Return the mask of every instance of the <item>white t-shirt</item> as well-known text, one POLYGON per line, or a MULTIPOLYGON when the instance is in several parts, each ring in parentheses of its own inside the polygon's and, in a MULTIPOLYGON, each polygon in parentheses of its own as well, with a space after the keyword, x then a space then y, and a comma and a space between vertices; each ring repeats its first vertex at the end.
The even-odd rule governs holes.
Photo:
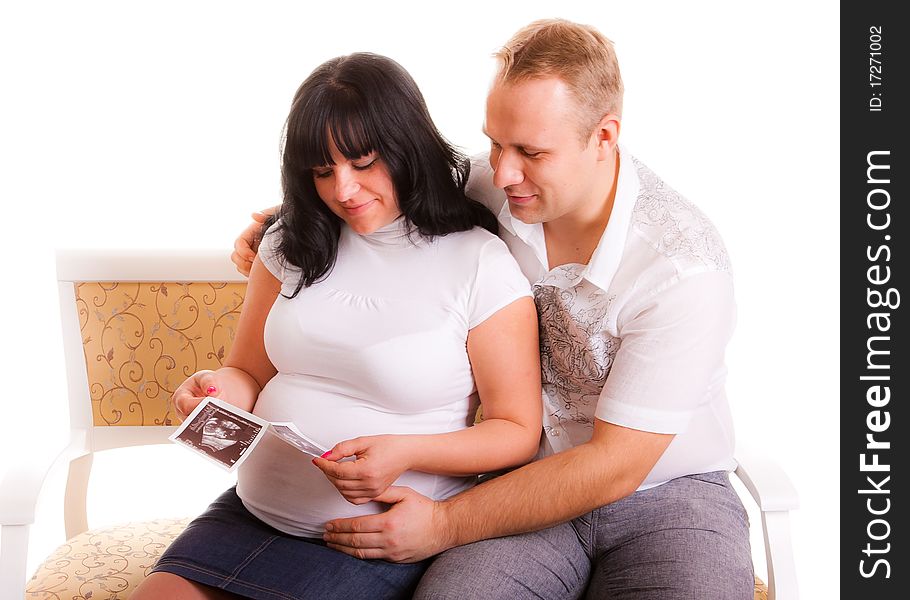
POLYGON ((735 468, 733 426, 725 390, 724 350, 734 328, 735 312, 732 277, 725 247, 715 228, 703 214, 631 155, 621 150, 616 196, 608 225, 588 265, 568 264, 549 270, 542 224, 525 224, 511 215, 504 193, 492 185, 492 172, 486 156, 475 157, 467 194, 487 205, 500 220, 500 234, 533 287, 540 320, 545 440, 541 454, 555 453, 591 440, 595 417, 607 422, 643 431, 675 434, 675 438, 638 489, 646 489, 683 475, 735 468))
MULTIPOLYGON (((283 286, 269 314, 264 333, 266 352, 278 372, 262 391, 252 412, 270 421, 291 421, 306 435, 326 448, 358 436, 385 434, 433 434, 459 430, 472 425, 478 399, 466 347, 468 331, 516 299, 530 295, 530 288, 502 241, 482 228, 436 237, 431 242, 405 230, 402 218, 372 234, 361 236, 342 225, 336 264, 327 277, 288 299, 297 285, 299 270, 284 263, 275 252, 279 234, 267 233, 258 252, 263 263, 283 286)), ((237 491, 247 508, 259 519, 280 530, 297 536, 321 537, 326 520, 380 512, 384 508, 375 502, 357 506, 346 501, 309 458, 271 436, 266 436, 239 470, 237 491)), ((437 500, 469 488, 474 479, 407 472, 395 482, 437 500)))

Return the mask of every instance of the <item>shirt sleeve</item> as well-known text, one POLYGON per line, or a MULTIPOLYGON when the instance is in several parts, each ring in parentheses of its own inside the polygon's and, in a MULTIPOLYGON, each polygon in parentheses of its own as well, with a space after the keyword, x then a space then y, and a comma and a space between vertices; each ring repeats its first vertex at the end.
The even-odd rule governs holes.
POLYGON ((478 260, 477 273, 468 300, 468 328, 472 329, 503 308, 521 297, 532 296, 529 282, 521 272, 515 260, 509 252, 505 244, 498 238, 492 238, 481 247, 478 260))
POLYGON ((597 418, 617 425, 650 432, 675 434, 685 431, 691 418, 700 406, 710 401, 715 386, 722 385, 725 374, 724 353, 734 327, 736 315, 731 276, 724 272, 702 272, 677 281, 649 298, 635 308, 628 321, 619 327, 621 342, 605 385, 600 395, 595 413, 597 418))
POLYGON ((258 250, 258 256, 263 264, 276 279, 283 282, 284 280, 286 268, 283 257, 279 253, 278 248, 281 238, 279 227, 280 219, 270 226, 264 235, 258 250))

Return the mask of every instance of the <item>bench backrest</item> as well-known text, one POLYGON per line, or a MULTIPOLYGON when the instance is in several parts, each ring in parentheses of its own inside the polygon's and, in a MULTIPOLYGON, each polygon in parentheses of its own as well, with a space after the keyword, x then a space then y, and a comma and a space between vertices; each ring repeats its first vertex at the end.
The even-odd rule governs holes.
MULTIPOLYGON (((117 442, 101 428, 163 428, 154 441, 162 441, 179 422, 169 402, 174 389, 196 370, 217 368, 222 365, 234 339, 247 282, 234 268, 227 251, 112 251, 60 250, 56 256, 72 427, 87 432, 99 442, 93 449, 133 444, 117 442)), ((135 435, 133 443, 147 443, 151 439, 144 435, 135 435)))

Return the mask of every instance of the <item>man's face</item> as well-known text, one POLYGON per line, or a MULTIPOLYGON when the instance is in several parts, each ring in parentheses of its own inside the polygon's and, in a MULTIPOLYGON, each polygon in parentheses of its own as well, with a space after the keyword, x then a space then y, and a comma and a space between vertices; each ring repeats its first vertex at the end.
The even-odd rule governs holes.
POLYGON ((566 84, 558 78, 549 77, 516 83, 496 83, 488 94, 484 132, 491 140, 490 162, 494 172, 494 185, 506 191, 512 215, 526 223, 552 222, 564 217, 573 218, 581 216, 592 203, 600 203, 609 192, 612 180, 605 183, 602 169, 598 164, 605 155, 595 131, 582 142, 580 138, 578 108, 566 84))

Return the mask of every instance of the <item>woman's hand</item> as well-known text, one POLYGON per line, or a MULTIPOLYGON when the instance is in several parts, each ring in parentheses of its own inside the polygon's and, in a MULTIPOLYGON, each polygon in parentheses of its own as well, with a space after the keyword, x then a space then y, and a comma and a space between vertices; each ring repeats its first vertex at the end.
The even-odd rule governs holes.
POLYGON ((218 375, 212 370, 203 370, 195 373, 184 381, 175 391, 171 398, 171 402, 181 419, 185 419, 202 401, 207 396, 218 397, 224 387, 220 384, 218 375))
POLYGON ((313 462, 326 476, 339 491, 345 499, 356 505, 363 504, 382 494, 401 474, 410 468, 410 458, 415 450, 414 445, 407 435, 380 435, 355 438, 339 443, 321 458, 315 458, 313 462), (337 462, 348 456, 356 456, 354 461, 337 462))

